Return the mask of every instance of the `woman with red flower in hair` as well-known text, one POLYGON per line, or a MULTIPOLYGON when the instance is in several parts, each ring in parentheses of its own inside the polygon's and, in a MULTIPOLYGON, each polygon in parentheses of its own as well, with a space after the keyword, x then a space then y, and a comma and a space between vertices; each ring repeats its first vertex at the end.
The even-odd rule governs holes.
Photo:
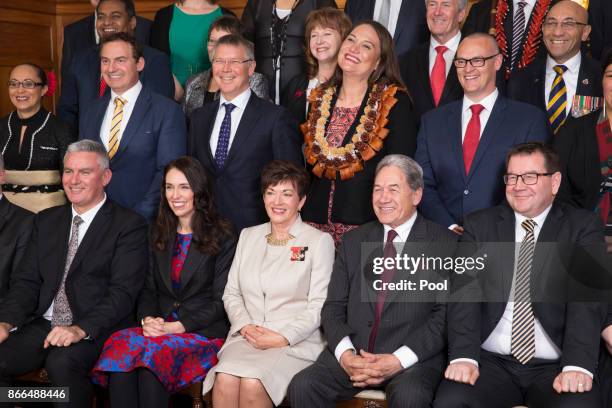
POLYGON ((50 83, 43 69, 33 63, 24 63, 14 67, 10 74, 8 84, 9 96, 15 110, 0 120, 0 154, 4 159, 6 174, 5 183, 2 187, 3 196, 13 203, 34 212, 65 203, 65 198, 61 183, 61 173, 63 158, 68 145, 75 140, 75 136, 68 125, 59 120, 42 106, 42 98, 46 95, 52 95, 55 83, 50 83))

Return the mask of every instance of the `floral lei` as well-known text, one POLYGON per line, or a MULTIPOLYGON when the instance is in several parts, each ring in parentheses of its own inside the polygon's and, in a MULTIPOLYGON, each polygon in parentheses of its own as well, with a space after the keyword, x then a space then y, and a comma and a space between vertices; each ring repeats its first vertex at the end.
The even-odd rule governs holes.
MULTIPOLYGON (((551 0, 538 0, 535 5, 532 14, 531 22, 527 28, 528 30, 526 40, 523 45, 523 50, 520 61, 518 63, 518 68, 522 68, 528 65, 535 59, 541 40, 541 29, 544 18, 550 6, 551 0)), ((504 22, 508 12, 508 0, 498 0, 497 9, 492 11, 495 13, 495 26, 490 33, 496 37, 499 46, 502 54, 505 59, 509 59, 509 53, 506 33, 504 29, 504 22)), ((505 76, 507 80, 510 75, 510 66, 506 66, 505 71, 505 76)))
POLYGON ((397 101, 395 97, 398 87, 394 85, 376 84, 370 90, 365 108, 350 142, 343 146, 335 147, 330 146, 325 135, 325 127, 332 111, 331 103, 336 90, 336 86, 321 86, 312 90, 309 97, 310 111, 307 121, 300 126, 305 138, 305 156, 308 163, 313 166, 312 172, 318 177, 324 177, 334 180, 339 172, 341 180, 346 180, 352 178, 356 172, 363 170, 363 162, 371 159, 383 147, 384 141, 390 130, 384 127, 388 124, 388 114, 397 101))

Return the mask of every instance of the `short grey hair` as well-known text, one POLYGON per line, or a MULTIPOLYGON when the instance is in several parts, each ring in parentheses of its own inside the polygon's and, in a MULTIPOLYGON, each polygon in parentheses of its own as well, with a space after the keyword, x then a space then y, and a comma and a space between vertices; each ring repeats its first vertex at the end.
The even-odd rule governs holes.
POLYGON ((83 139, 73 143, 68 146, 67 151, 64 157, 64 163, 66 158, 69 153, 86 152, 97 153, 99 165, 101 170, 105 170, 109 168, 109 158, 106 150, 104 146, 99 142, 92 140, 87 139, 83 139))
POLYGON ((375 171, 376 176, 384 168, 390 166, 394 166, 400 169, 404 175, 411 189, 414 191, 424 187, 423 175, 423 171, 420 165, 414 160, 406 155, 398 154, 392 154, 384 157, 378 164, 375 171))
POLYGON ((212 54, 213 60, 215 54, 218 47, 222 45, 229 45, 233 46, 242 47, 245 51, 247 60, 255 60, 254 48, 254 44, 250 41, 245 38, 239 34, 235 33, 233 34, 229 34, 219 38, 213 50, 212 54))
MULTIPOLYGON (((469 0, 455 0, 457 3, 458 8, 460 11, 465 9, 467 7, 468 1, 469 0)), ((425 4, 427 5, 430 0, 425 0, 425 4)))

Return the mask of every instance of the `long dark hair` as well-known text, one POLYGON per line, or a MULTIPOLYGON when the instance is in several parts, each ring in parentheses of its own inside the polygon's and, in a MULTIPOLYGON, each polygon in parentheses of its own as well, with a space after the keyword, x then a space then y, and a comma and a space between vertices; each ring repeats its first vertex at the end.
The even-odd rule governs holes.
MULTIPOLYGON (((348 35, 358 27, 364 25, 370 26, 376 33, 380 43, 380 61, 377 67, 368 79, 368 86, 370 87, 376 83, 390 84, 397 85, 401 90, 406 91, 406 87, 401 77, 399 66, 392 37, 384 26, 377 22, 372 20, 366 20, 354 25, 348 35)), ((342 70, 337 66, 335 74, 328 84, 340 86, 342 83, 342 70)))
POLYGON ((231 224, 220 216, 216 210, 210 177, 198 160, 187 156, 182 156, 172 161, 165 167, 160 196, 160 203, 157 217, 152 229, 152 244, 154 248, 160 251, 166 250, 169 239, 173 238, 177 231, 178 219, 169 206, 165 193, 166 177, 170 169, 177 169, 185 176, 194 194, 194 202, 195 212, 192 219, 192 244, 202 253, 213 255, 218 253, 224 240, 233 235, 231 224))

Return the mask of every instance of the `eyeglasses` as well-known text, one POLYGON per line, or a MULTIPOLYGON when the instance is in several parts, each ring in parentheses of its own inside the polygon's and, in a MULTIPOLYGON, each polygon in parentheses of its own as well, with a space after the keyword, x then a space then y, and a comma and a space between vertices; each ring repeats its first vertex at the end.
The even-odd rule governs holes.
POLYGON ((503 177, 504 183, 511 186, 517 184, 519 177, 525 185, 533 185, 537 184, 539 177, 546 176, 550 176, 555 173, 536 173, 514 174, 505 174, 503 177))
POLYGON ((465 68, 469 62, 472 67, 481 67, 485 65, 486 61, 495 57, 500 54, 497 53, 487 57, 475 57, 470 59, 458 58, 454 59, 453 62, 456 68, 465 68))
POLYGON ((16 89, 20 87, 20 86, 24 88, 25 89, 33 89, 36 87, 45 85, 43 83, 32 81, 34 80, 25 79, 27 80, 21 81, 13 80, 9 80, 7 84, 9 88, 16 89))
POLYGON ((213 58, 212 64, 218 66, 224 66, 228 63, 230 67, 235 68, 241 65, 241 64, 253 61, 252 59, 238 60, 229 60, 219 59, 215 58, 214 60, 213 58))
POLYGON ((562 30, 566 31, 570 31, 575 29, 579 26, 585 26, 588 24, 579 22, 572 20, 566 20, 559 22, 552 19, 544 21, 542 25, 543 29, 550 30, 554 30, 557 26, 561 26, 562 30))

